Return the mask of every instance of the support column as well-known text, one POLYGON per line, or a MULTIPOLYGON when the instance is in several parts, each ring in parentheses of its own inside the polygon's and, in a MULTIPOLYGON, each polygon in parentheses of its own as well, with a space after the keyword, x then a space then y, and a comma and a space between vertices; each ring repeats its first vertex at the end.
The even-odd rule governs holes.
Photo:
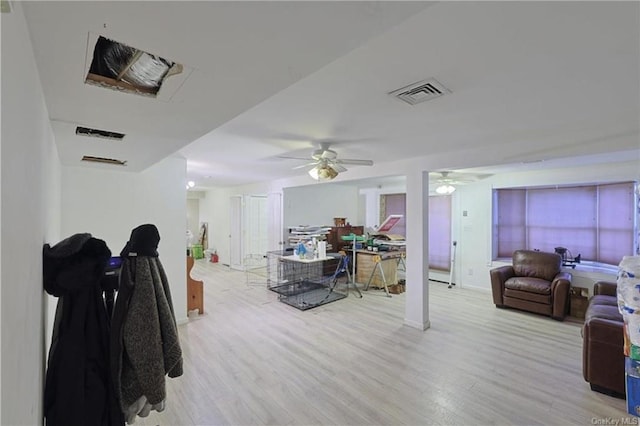
POLYGON ((406 249, 407 253, 406 262, 406 295, 404 324, 424 331, 430 327, 429 314, 429 297, 428 276, 429 272, 428 251, 428 227, 429 175, 427 171, 420 171, 407 174, 406 179, 406 249))

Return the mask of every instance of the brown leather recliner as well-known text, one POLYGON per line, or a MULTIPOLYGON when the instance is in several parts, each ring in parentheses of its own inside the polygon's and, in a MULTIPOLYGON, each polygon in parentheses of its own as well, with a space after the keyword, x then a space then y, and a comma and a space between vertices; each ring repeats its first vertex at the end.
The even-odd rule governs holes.
POLYGON ((500 308, 509 307, 550 316, 554 319, 563 321, 568 311, 571 273, 561 271, 562 258, 559 254, 526 250, 516 250, 513 254, 513 264, 493 269, 490 272, 494 304, 500 308))
POLYGON ((583 377, 589 383, 592 390, 621 398, 625 397, 624 324, 623 318, 618 309, 617 292, 616 283, 608 282, 597 282, 594 286, 594 295, 590 300, 585 316, 585 322, 582 330, 583 340, 583 377))

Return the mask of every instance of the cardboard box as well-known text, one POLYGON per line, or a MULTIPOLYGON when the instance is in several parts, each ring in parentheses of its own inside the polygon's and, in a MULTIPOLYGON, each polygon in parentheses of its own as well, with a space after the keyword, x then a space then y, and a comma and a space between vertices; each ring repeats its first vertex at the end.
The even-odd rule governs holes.
POLYGON ((570 316, 576 318, 580 319, 584 319, 586 311, 588 306, 589 296, 589 289, 585 288, 577 287, 570 287, 570 316))
POLYGON ((640 362, 627 357, 625 359, 625 380, 626 390, 627 412, 632 415, 640 417, 640 362))

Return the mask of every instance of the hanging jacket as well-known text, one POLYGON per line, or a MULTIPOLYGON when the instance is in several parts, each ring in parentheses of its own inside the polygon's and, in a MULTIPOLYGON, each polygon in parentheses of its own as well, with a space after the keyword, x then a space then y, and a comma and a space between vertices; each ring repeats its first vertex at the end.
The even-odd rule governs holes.
POLYGON ((166 399, 165 376, 176 377, 182 375, 182 355, 168 281, 156 250, 160 237, 155 225, 147 224, 134 229, 128 242, 121 252, 122 263, 119 290, 114 309, 111 338, 111 369, 121 410, 128 415, 128 423, 132 422, 131 413, 143 411, 147 414, 150 407, 162 411, 166 399), (147 406, 145 411, 140 405, 142 400, 142 406, 147 406))
POLYGON ((68 426, 92 425, 101 426, 124 425, 124 418, 119 409, 109 371, 109 322, 102 294, 101 281, 111 253, 104 241, 94 238, 88 233, 74 235, 53 246, 46 244, 43 249, 43 279, 45 290, 58 299, 46 375, 44 398, 44 413, 47 426, 63 425, 68 426))

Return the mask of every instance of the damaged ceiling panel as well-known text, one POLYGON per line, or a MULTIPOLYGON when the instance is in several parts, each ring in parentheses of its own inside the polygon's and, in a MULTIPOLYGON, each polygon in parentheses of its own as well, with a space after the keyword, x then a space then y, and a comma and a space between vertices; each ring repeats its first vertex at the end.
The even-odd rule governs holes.
POLYGON ((89 71, 85 79, 85 83, 141 95, 156 97, 164 82, 169 76, 181 73, 183 69, 182 65, 112 40, 99 36, 93 51, 93 57, 89 71))

